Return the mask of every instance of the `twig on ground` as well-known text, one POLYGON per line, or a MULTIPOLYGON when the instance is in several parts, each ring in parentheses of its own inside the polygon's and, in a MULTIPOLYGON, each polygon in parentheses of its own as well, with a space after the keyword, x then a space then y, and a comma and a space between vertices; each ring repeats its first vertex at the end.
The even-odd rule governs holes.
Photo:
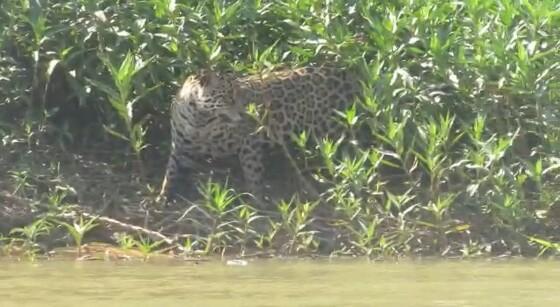
POLYGON ((88 218, 95 218, 99 221, 110 225, 115 226, 124 230, 140 232, 146 235, 153 240, 159 240, 163 241, 167 244, 175 247, 184 252, 183 246, 175 239, 170 238, 159 232, 142 227, 130 224, 111 218, 97 215, 85 212, 72 211, 72 212, 61 215, 66 218, 72 218, 81 215, 88 218))
MULTIPOLYGON (((82 210, 75 210, 57 215, 57 217, 68 219, 74 218, 81 215, 87 218, 94 218, 103 223, 128 231, 133 231, 143 233, 153 240, 160 240, 171 246, 175 247, 184 252, 183 246, 178 242, 179 234, 175 235, 175 238, 171 238, 159 232, 142 227, 126 223, 115 219, 86 212, 82 210)), ((6 191, 0 191, 0 200, 11 202, 22 208, 30 206, 33 201, 10 193, 6 191)))

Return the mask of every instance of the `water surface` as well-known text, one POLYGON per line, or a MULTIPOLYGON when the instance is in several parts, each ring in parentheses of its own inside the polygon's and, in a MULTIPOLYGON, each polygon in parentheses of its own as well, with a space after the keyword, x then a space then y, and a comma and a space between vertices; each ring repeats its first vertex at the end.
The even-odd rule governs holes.
POLYGON ((0 306, 6 307, 11 306, 151 306, 416 306, 560 306, 560 263, 551 261, 465 262, 409 263, 370 263, 363 261, 254 261, 245 266, 228 266, 222 262, 184 263, 176 264, 83 262, 61 261, 30 263, 0 262, 0 306))

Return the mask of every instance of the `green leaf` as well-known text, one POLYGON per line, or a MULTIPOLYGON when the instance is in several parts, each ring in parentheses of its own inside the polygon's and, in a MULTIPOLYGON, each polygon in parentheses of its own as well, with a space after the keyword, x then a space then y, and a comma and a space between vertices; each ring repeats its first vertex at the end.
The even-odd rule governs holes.
POLYGON ((93 86, 97 88, 109 96, 109 98, 114 99, 118 98, 119 96, 116 90, 108 85, 100 81, 92 79, 86 77, 85 80, 93 86))
POLYGON ((116 131, 105 125, 103 125, 104 130, 111 134, 112 135, 125 141, 129 142, 131 140, 128 137, 116 131))

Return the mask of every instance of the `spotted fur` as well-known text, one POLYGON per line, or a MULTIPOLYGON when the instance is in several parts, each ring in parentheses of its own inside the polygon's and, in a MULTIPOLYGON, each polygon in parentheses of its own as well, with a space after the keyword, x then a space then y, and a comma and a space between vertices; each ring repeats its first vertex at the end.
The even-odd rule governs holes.
POLYGON ((195 160, 202 157, 221 158, 232 155, 238 156, 246 182, 253 193, 260 196, 264 172, 263 151, 267 145, 288 145, 292 136, 305 131, 315 138, 338 135, 342 130, 335 114, 337 110, 342 111, 354 102, 360 91, 359 82, 353 74, 345 70, 331 67, 305 67, 300 69, 279 71, 273 73, 243 77, 236 77, 231 74, 220 75, 212 71, 189 77, 179 92, 171 108, 172 146, 161 194, 168 196, 174 195, 177 178, 188 173, 194 166, 195 160), (256 121, 245 113, 246 108, 251 102, 257 106, 262 117, 256 121))

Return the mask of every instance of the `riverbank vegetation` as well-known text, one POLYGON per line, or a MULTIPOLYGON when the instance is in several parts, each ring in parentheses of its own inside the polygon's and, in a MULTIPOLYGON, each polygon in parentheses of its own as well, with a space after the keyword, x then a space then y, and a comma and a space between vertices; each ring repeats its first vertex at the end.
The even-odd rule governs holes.
POLYGON ((371 1, 251 0, 175 1, 171 0, 111 1, 4 0, 0 4, 0 242, 4 255, 50 256, 52 248, 77 245, 76 254, 82 258, 84 242, 105 241, 126 250, 137 250, 145 260, 155 251, 172 251, 178 255, 218 254, 242 256, 258 255, 355 255, 376 258, 431 255, 453 257, 500 255, 555 256, 560 250, 560 5, 555 0, 371 1), (181 80, 203 67, 252 74, 273 69, 334 62, 361 72, 365 97, 340 115, 351 133, 346 140, 325 140, 312 147, 303 134, 295 140, 295 157, 300 168, 315 182, 321 195, 312 199, 297 196, 287 182, 292 173, 279 166, 267 177, 272 191, 285 188, 266 211, 240 195, 239 171, 221 172, 236 161, 216 162, 200 178, 200 196, 165 207, 156 200, 169 148, 169 104, 181 80))

